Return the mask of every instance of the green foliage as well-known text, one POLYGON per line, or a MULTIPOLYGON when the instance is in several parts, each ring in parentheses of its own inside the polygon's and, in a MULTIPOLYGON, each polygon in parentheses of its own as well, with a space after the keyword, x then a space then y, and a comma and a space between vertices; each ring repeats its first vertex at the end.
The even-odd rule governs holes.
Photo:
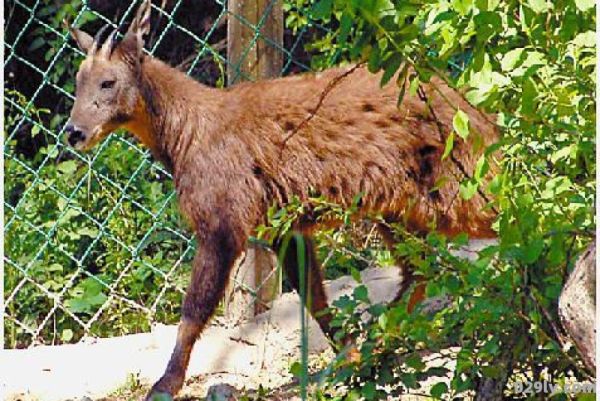
POLYGON ((337 228, 325 229, 315 233, 318 254, 323 263, 326 279, 334 279, 344 275, 351 275, 356 276, 359 271, 369 266, 378 265, 388 265, 392 263, 389 252, 378 247, 373 236, 374 226, 367 221, 362 224, 352 223, 351 218, 356 211, 360 197, 360 193, 354 199, 352 204, 345 208, 329 201, 323 197, 311 198, 306 202, 302 202, 298 197, 293 197, 284 208, 270 207, 267 215, 268 225, 262 225, 257 228, 257 235, 259 240, 263 240, 271 244, 276 238, 283 238, 291 232, 293 224, 302 216, 310 216, 320 221, 325 221, 333 219, 342 221, 346 224, 342 229, 337 228))
MULTIPOLYGON (((334 375, 324 380, 329 388, 346 390, 341 399, 385 399, 384 387, 400 382, 399 392, 417 388, 430 374, 445 375, 445 371, 430 372, 415 358, 421 349, 438 351, 452 346, 460 348, 453 358, 458 365, 449 385, 440 383, 430 390, 433 398, 459 399, 469 390, 476 390, 481 377, 498 377, 503 350, 512 350, 511 374, 522 372, 539 380, 543 366, 554 380, 560 380, 570 368, 578 379, 586 377, 573 348, 566 349, 554 332, 558 294, 579 250, 592 239, 595 228, 594 209, 595 185, 595 76, 595 10, 593 2, 575 1, 409 1, 371 0, 367 1, 323 0, 294 2, 299 14, 293 21, 316 20, 336 27, 311 48, 320 52, 313 60, 314 68, 324 68, 344 60, 365 61, 372 72, 381 74, 381 84, 396 78, 400 103, 404 96, 415 96, 420 82, 431 82, 433 75, 462 90, 470 103, 496 114, 503 138, 478 161, 475 173, 461 184, 460 195, 467 200, 482 189, 494 200, 491 206, 499 212, 495 226, 500 244, 483 250, 473 263, 457 259, 448 252, 453 243, 434 233, 421 241, 400 230, 395 256, 410 261, 428 282, 427 295, 451 295, 453 304, 437 314, 407 313, 404 305, 387 307, 363 302, 364 294, 342 300, 335 305, 340 336, 350 334, 360 338, 360 361, 349 364, 343 359, 334 367, 334 375), (487 183, 484 179, 492 159, 500 162, 501 171, 487 183), (373 317, 367 324, 360 320, 360 306, 368 307, 373 317)), ((451 157, 454 142, 476 134, 463 111, 457 110, 442 158, 451 157)))

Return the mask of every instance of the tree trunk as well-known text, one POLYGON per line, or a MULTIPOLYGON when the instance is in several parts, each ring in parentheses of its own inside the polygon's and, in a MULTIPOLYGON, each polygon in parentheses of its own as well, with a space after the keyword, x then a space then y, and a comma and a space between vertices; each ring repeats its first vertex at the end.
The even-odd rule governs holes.
POLYGON ((501 367, 499 377, 483 377, 478 384, 474 400, 477 401, 500 401, 504 400, 504 389, 505 389, 509 378, 512 374, 513 370, 513 365, 512 350, 515 343, 508 338, 504 346, 504 351, 498 356, 494 362, 494 365, 501 367))
POLYGON ((596 312, 595 308, 596 284, 596 245, 594 240, 582 254, 577 261, 573 270, 563 288, 559 301, 559 314, 562 326, 572 339, 583 361, 591 374, 595 376, 596 363, 595 354, 596 350, 595 339, 595 320, 596 312))

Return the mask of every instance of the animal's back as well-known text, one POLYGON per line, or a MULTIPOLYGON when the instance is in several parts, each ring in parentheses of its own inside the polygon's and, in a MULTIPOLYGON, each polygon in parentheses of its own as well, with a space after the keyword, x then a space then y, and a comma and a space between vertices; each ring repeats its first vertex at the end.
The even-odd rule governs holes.
MULTIPOLYGON (((462 201, 458 195, 458 182, 463 179, 459 167, 449 158, 441 161, 446 137, 450 132, 455 111, 429 86, 424 87, 435 114, 444 127, 443 139, 436 121, 425 101, 417 96, 405 95, 401 105, 397 107, 399 88, 392 82, 383 88, 379 87, 380 75, 373 75, 361 66, 339 81, 334 80, 352 67, 346 67, 310 74, 240 85, 228 91, 236 101, 229 104, 236 117, 230 131, 239 135, 252 159, 254 175, 264 189, 266 203, 285 203, 295 194, 303 200, 316 193, 342 204, 349 205, 357 194, 363 193, 361 204, 364 211, 380 211, 390 220, 403 220, 415 230, 427 231, 435 220, 437 228, 450 234, 465 231, 478 236, 493 235, 489 227, 491 214, 479 211, 486 203, 478 194, 469 202, 462 201), (445 175, 448 183, 436 190, 432 190, 445 175)), ((493 126, 455 92, 438 80, 436 85, 453 104, 469 114, 472 126, 488 144, 498 137, 493 126)), ((454 157, 471 174, 478 156, 471 151, 471 145, 456 139, 454 157)))

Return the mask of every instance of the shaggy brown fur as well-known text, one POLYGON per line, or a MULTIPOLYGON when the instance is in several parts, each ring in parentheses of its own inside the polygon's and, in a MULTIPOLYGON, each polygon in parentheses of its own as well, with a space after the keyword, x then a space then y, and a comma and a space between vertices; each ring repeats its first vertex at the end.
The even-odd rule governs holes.
MULTIPOLYGON (((402 221, 413 231, 423 233, 435 228, 449 236, 464 231, 474 238, 494 237, 490 226, 495 214, 484 208, 485 200, 478 194, 467 202, 458 197, 458 182, 463 179, 462 169, 471 174, 478 156, 472 152, 472 143, 456 142, 453 155, 461 167, 449 159, 441 160, 444 144, 436 121, 426 103, 418 97, 406 96, 400 107, 395 106, 399 89, 393 85, 379 88, 379 78, 360 67, 332 88, 324 99, 319 99, 327 85, 348 69, 344 68, 261 82, 243 84, 224 90, 208 88, 158 60, 141 54, 142 36, 147 30, 149 5, 147 1, 141 8, 130 30, 120 44, 115 44, 111 36, 100 50, 89 36, 78 30, 71 31, 78 43, 89 54, 79 70, 77 97, 72 113, 69 142, 81 149, 89 149, 111 130, 121 126, 128 129, 172 170, 182 213, 189 219, 197 236, 199 249, 194 261, 191 282, 184 300, 177 344, 164 376, 155 385, 150 394, 163 393, 175 395, 182 385, 192 347, 223 294, 232 265, 257 225, 265 222, 267 209, 274 203, 282 206, 295 195, 305 201, 316 192, 341 205, 349 205, 357 194, 364 193, 359 207, 362 213, 380 211, 388 222, 402 221), (448 177, 448 183, 436 190, 431 189, 442 176, 448 177)), ((473 134, 489 144, 498 138, 494 126, 441 81, 434 79, 433 84, 424 86, 424 91, 446 135, 450 132, 455 111, 442 98, 433 85, 454 105, 469 114, 473 134)), ((318 224, 314 216, 307 216, 296 228, 305 234, 309 264, 308 290, 312 293, 311 313, 327 307, 321 274, 309 235, 318 224)), ((296 245, 293 241, 283 263, 295 288, 301 287, 297 276, 296 245)), ((318 317, 321 326, 328 334, 330 316, 318 317)), ((409 288, 411 274, 407 269, 404 288, 409 288)), ((384 231, 384 236, 392 243, 391 233, 384 231)))

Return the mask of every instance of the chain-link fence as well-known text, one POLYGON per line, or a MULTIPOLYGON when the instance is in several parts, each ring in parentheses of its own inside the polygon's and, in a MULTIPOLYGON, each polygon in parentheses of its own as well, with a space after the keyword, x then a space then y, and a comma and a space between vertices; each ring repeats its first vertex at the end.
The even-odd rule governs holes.
MULTIPOLYGON (((195 244, 178 212, 170 175, 127 135, 112 135, 89 154, 78 153, 64 144, 63 132, 74 97, 74 76, 82 56, 62 25, 63 18, 93 34, 105 24, 116 27, 131 20, 139 2, 93 1, 12 0, 5 3, 5 122, 4 129, 5 187, 4 193, 5 227, 4 325, 5 348, 18 348, 40 343, 51 344, 77 341, 85 336, 111 336, 148 330, 153 322, 173 323, 178 320, 182 294, 186 287, 195 244)), ((261 35, 261 25, 267 19, 260 16, 256 24, 229 12, 226 0, 164 0, 153 3, 151 32, 146 43, 147 51, 209 85, 222 86, 226 84, 226 70, 243 73, 239 67, 247 53, 242 53, 239 65, 229 65, 227 57, 227 22, 234 17, 254 33, 248 48, 262 40, 282 54, 282 75, 309 69, 310 59, 303 45, 323 28, 313 27, 283 31, 283 46, 261 35)), ((285 4, 286 20, 290 23, 292 6, 285 4)), ((277 0, 272 0, 264 9, 268 14, 277 0)))

